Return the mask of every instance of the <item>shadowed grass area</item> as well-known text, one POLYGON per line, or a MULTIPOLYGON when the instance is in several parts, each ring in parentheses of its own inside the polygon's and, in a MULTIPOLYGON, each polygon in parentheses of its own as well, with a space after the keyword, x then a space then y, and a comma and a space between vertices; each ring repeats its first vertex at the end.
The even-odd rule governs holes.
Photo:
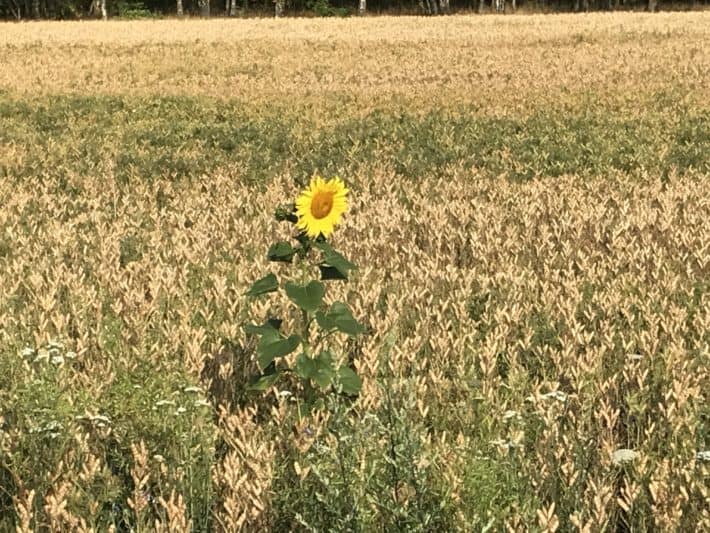
POLYGON ((570 174, 596 176, 620 172, 634 175, 703 172, 710 170, 710 110, 684 108, 683 103, 672 103, 672 95, 659 95, 659 104, 641 113, 628 109, 620 111, 583 103, 576 109, 541 109, 526 118, 488 116, 480 109, 465 107, 420 113, 413 110, 375 109, 358 118, 332 110, 324 126, 297 109, 261 110, 235 102, 224 103, 204 98, 59 97, 28 102, 0 96, 0 143, 6 146, 4 158, 0 154, 0 175, 12 178, 39 178, 56 180, 73 173, 92 175, 107 172, 123 184, 134 180, 191 179, 224 167, 238 167, 245 178, 259 183, 286 172, 303 179, 314 173, 351 175, 375 166, 391 168, 399 175, 410 179, 445 175, 451 168, 474 168, 488 177, 504 175, 516 181, 570 174), (8 155, 7 146, 14 147, 14 157, 8 155))

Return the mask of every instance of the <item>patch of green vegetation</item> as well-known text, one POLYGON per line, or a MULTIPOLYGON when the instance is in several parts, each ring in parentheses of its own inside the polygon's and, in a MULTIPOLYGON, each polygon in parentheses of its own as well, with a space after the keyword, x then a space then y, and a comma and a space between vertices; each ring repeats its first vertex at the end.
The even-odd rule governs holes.
POLYGON ((168 97, 63 96, 29 103, 0 95, 1 142, 22 146, 28 155, 21 164, 0 161, 0 175, 21 178, 57 179, 70 173, 94 175, 110 169, 118 181, 195 178, 221 168, 235 168, 246 180, 261 181, 285 171, 302 178, 315 173, 349 175, 375 166, 388 166, 404 177, 413 179, 445 173, 452 165, 473 168, 491 177, 502 175, 517 181, 566 174, 589 176, 621 172, 629 174, 704 171, 710 169, 710 115, 707 111, 682 109, 648 109, 646 113, 613 113, 600 106, 572 110, 541 110, 526 118, 490 116, 473 107, 431 111, 425 114, 382 108, 361 117, 329 117, 329 125, 321 127, 305 114, 249 108, 236 101, 220 102, 204 98, 168 97))
POLYGON ((139 261, 142 256, 142 244, 136 235, 127 235, 119 242, 119 261, 121 268, 125 268, 128 263, 139 261))
MULTIPOLYGON (((38 348, 26 347, 15 355, 3 353, 0 359, 0 399, 7 408, 3 413, 1 429, 17 436, 8 444, 10 452, 0 464, 0 479, 7 480, 0 498, 0 516, 12 516, 12 496, 16 496, 19 488, 13 480, 17 479, 43 493, 58 482, 45 474, 49 472, 59 476, 73 471, 73 482, 79 489, 68 501, 68 507, 86 508, 90 498, 98 507, 98 515, 93 517, 95 528, 135 526, 135 518, 129 509, 128 498, 133 496, 134 482, 131 471, 135 463, 131 448, 132 443, 145 442, 148 461, 165 463, 164 478, 150 480, 145 490, 146 499, 168 498, 172 487, 184 495, 195 527, 200 531, 209 528, 212 497, 211 474, 215 443, 215 430, 210 410, 187 376, 175 370, 157 369, 144 362, 128 368, 117 365, 114 379, 105 385, 98 397, 85 389, 67 386, 83 369, 82 359, 56 342, 38 348), (90 455, 99 459, 100 469, 88 480, 78 475, 90 455), (76 445, 77 434, 86 439, 83 446, 76 445), (20 357, 24 365, 13 364, 20 357)), ((7 525, 0 519, 0 529, 7 525)), ((43 510, 35 509, 40 518, 43 510)))

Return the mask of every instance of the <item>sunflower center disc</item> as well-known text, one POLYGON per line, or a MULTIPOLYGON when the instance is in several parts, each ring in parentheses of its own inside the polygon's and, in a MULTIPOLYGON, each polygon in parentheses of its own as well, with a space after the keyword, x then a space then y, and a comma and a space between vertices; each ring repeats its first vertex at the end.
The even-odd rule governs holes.
POLYGON ((321 219, 327 216, 330 212, 333 206, 333 193, 320 191, 314 195, 311 205, 311 213, 315 219, 321 219))

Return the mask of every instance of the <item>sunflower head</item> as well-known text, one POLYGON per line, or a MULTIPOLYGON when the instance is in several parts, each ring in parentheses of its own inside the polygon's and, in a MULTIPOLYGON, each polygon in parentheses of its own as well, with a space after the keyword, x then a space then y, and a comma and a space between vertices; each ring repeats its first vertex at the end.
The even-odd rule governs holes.
POLYGON ((315 238, 322 234, 326 238, 333 232, 334 228, 340 221, 342 214, 347 210, 347 195, 348 191, 343 181, 336 177, 326 181, 319 177, 314 177, 308 186, 296 200, 297 227, 303 231, 311 238, 315 238))

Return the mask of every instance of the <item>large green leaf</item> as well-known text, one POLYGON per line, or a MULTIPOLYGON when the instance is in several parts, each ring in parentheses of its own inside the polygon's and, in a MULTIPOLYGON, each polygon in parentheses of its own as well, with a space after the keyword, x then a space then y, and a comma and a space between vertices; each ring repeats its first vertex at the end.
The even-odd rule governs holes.
POLYGON ((343 280, 347 281, 348 277, 344 275, 337 269, 328 265, 324 264, 318 265, 321 275, 321 281, 332 280, 343 280))
POLYGON ((313 380, 322 390, 331 385, 332 381, 335 376, 335 373, 332 354, 327 351, 323 351, 316 358, 311 358, 304 354, 299 355, 296 361, 295 371, 301 378, 313 380))
POLYGON ((316 366, 314 360, 306 355, 302 353, 297 358, 295 363, 294 370, 297 375, 303 379, 310 379, 315 374, 316 370, 316 366))
POLYGON ((358 269, 355 265, 349 261, 341 254, 333 249, 327 242, 321 241, 317 241, 312 244, 323 252, 324 264, 321 268, 322 279, 348 279, 348 272, 358 269), (333 272, 326 267, 330 267, 339 273, 343 278, 337 278, 333 272), (323 268, 327 268, 324 272, 323 268), (324 274, 330 277, 325 277, 324 274))
POLYGON ((246 293, 245 295, 255 297, 267 293, 276 291, 278 288, 278 282, 276 277, 273 273, 269 273, 269 274, 262 278, 256 281, 246 293))
POLYGON ((362 380, 351 368, 344 366, 339 368, 338 373, 338 380, 344 393, 351 395, 355 395, 359 393, 362 387, 362 380))
POLYGON ((267 259, 270 261, 290 263, 291 262, 296 251, 291 244, 285 241, 279 241, 270 247, 267 253, 267 259))
POLYGON ((268 331, 263 334, 257 346, 257 357, 260 368, 264 369, 276 358, 285 356, 294 351, 299 346, 301 338, 297 335, 292 335, 287 338, 285 338, 274 329, 273 333, 268 331))
POLYGON ((273 362, 264 369, 262 374, 254 377, 250 380, 247 386, 247 390, 252 390, 263 391, 267 389, 276 382, 280 375, 275 364, 273 362))
POLYGON ((313 312, 317 310, 321 304, 325 291, 325 287, 320 281, 311 281, 308 285, 304 286, 291 283, 286 284, 285 289, 288 297, 302 309, 308 312, 313 312))
POLYGON ((325 389, 331 384, 335 374, 333 359, 333 357, 331 353, 327 351, 323 351, 314 359, 316 370, 315 374, 312 378, 319 386, 321 389, 325 389))
POLYGON ((336 329, 341 332, 354 337, 364 332, 366 328, 353 317, 351 312, 347 305, 341 302, 334 302, 326 314, 321 312, 316 313, 316 319, 320 327, 326 330, 336 329))
POLYGON ((267 374, 259 376, 252 380, 247 387, 248 390, 264 391, 273 385, 277 381, 280 373, 276 372, 272 374, 267 374))

